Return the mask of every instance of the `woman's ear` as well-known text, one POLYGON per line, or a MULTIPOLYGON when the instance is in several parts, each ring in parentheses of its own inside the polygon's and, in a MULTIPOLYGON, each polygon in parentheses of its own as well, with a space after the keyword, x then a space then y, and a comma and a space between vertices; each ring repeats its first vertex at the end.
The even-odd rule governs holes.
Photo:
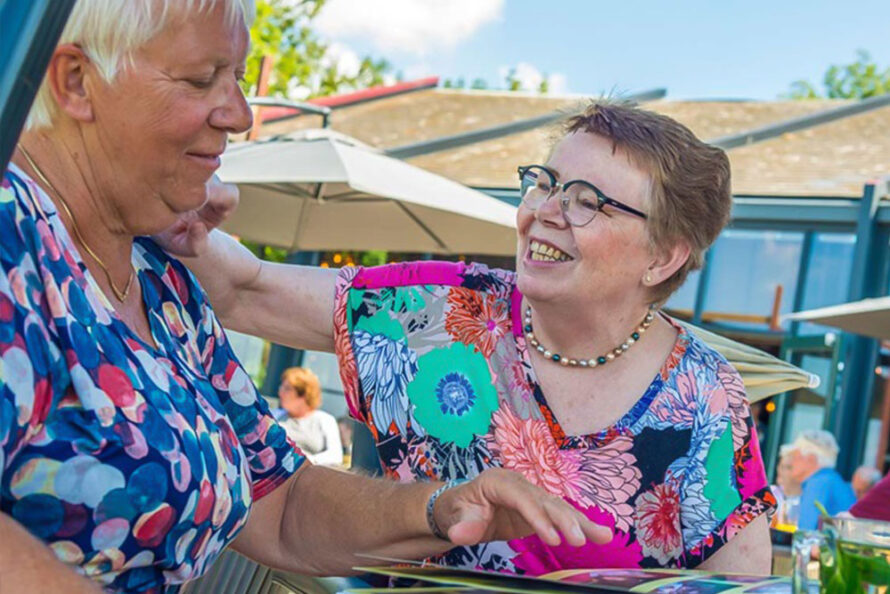
POLYGON ((675 242, 672 246, 662 249, 657 249, 653 251, 653 257, 642 280, 643 284, 649 287, 656 286, 669 278, 686 263, 691 252, 691 248, 687 242, 681 240, 675 242))
POLYGON ((53 53, 46 74, 46 79, 52 94, 58 106, 59 110, 76 120, 84 122, 90 122, 94 120, 94 112, 87 82, 87 78, 90 61, 84 50, 75 44, 60 44, 53 53))

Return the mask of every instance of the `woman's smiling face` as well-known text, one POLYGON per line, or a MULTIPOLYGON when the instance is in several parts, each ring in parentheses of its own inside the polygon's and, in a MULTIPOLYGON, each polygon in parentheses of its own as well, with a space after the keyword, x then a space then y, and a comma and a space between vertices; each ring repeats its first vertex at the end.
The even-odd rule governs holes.
POLYGON ((95 118, 90 132, 97 144, 93 160, 105 170, 101 176, 110 182, 117 205, 127 227, 143 233, 156 232, 172 224, 178 214, 200 207, 206 199, 206 183, 217 168, 229 134, 244 131, 251 124, 252 116, 238 82, 244 71, 249 39, 248 31, 242 19, 232 23, 227 20, 222 2, 207 11, 177 15, 163 31, 134 53, 131 63, 122 68, 111 85, 94 76, 90 85, 95 118))
MULTIPOLYGON (((517 280, 520 291, 532 300, 552 302, 588 303, 623 295, 640 287, 640 282, 652 260, 652 253, 645 220, 607 205, 586 226, 574 227, 566 222, 559 207, 558 192, 534 212, 521 204, 517 214, 517 280)), ((590 182, 608 196, 642 212, 648 212, 650 176, 630 160, 626 152, 620 149, 613 150, 612 141, 601 136, 577 131, 566 136, 556 145, 546 166, 555 173, 560 183, 578 179, 590 182)))

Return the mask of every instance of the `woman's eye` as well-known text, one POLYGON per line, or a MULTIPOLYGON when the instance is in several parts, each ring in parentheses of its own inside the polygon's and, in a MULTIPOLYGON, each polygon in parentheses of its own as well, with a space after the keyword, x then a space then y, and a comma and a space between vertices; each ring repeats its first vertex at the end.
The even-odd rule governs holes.
POLYGON ((210 87, 213 83, 213 79, 211 78, 209 79, 188 79, 187 82, 194 87, 200 89, 205 89, 210 87))
POLYGON ((578 199, 579 205, 585 209, 594 210, 598 210, 600 209, 598 201, 594 199, 595 200, 587 199, 582 197, 578 199))

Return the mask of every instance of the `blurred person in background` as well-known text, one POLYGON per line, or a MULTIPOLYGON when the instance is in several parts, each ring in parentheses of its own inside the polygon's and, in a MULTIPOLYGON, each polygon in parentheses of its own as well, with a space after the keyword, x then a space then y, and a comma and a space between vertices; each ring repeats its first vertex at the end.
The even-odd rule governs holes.
POLYGON ((347 416, 336 419, 340 434, 343 452, 343 465, 349 469, 351 466, 351 459, 353 444, 353 439, 356 421, 347 416))
POLYGON ((791 460, 791 447, 789 443, 780 448, 779 459, 776 469, 776 483, 772 486, 773 492, 777 500, 777 511, 773 518, 772 526, 781 530, 792 531, 796 528, 798 521, 801 485, 792 475, 791 460))
POLYGON ((856 469, 851 481, 851 485, 855 494, 857 501, 862 499, 864 495, 878 483, 882 477, 881 472, 873 466, 863 465, 856 469))
POLYGON ((800 510, 798 528, 808 530, 817 529, 820 512, 816 505, 817 502, 823 506, 829 515, 833 516, 846 511, 855 503, 856 498, 852 488, 835 469, 839 448, 834 436, 826 430, 808 430, 799 434, 790 447, 790 466, 791 478, 801 483, 800 510))
POLYGON ((321 387, 317 375, 308 369, 300 367, 291 367, 282 372, 278 395, 281 406, 288 415, 279 421, 284 428, 288 436, 303 452, 310 461, 318 465, 338 466, 343 464, 343 451, 339 428, 335 417, 319 408, 322 402, 321 387))
POLYGON ((862 496, 863 497, 850 508, 850 513, 853 517, 880 520, 886 521, 890 522, 890 474, 888 474, 862 496))

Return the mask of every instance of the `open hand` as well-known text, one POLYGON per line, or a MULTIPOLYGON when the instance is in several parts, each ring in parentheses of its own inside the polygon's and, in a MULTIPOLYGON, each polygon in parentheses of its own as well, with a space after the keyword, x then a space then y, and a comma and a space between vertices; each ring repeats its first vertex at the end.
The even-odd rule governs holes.
POLYGON ((470 545, 492 540, 507 540, 524 537, 535 532, 547 545, 556 546, 561 542, 560 533, 567 544, 582 546, 588 541, 600 544, 608 543, 612 537, 611 529, 592 523, 578 510, 560 497, 550 494, 526 481, 520 474, 504 469, 492 468, 481 473, 476 479, 445 491, 435 503, 434 514, 437 524, 455 545, 470 545))
POLYGON ((221 224, 236 210, 239 200, 239 191, 236 185, 224 183, 214 174, 207 184, 208 199, 200 209, 182 214, 174 225, 152 238, 167 252, 179 257, 197 257, 205 250, 209 232, 221 224))

